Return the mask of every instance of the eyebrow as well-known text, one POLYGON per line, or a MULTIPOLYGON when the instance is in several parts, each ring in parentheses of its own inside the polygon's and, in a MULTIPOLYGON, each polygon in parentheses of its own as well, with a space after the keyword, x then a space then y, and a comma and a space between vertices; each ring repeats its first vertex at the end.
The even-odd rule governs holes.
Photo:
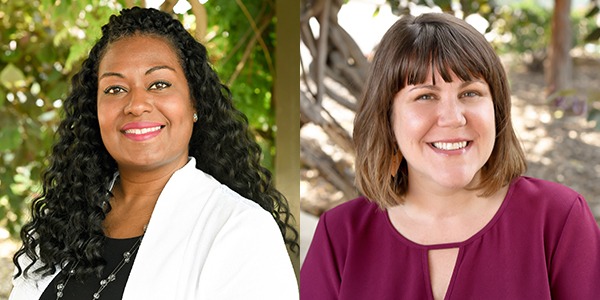
POLYGON ((117 77, 121 78, 125 78, 125 76, 120 73, 114 72, 106 72, 100 76, 98 80, 100 80, 106 77, 114 76, 117 77))
POLYGON ((145 75, 147 75, 155 71, 161 70, 162 69, 166 69, 170 70, 174 72, 176 72, 177 71, 173 68, 165 65, 161 65, 159 66, 155 66, 149 69, 145 72, 145 75))
MULTIPOLYGON (((145 72, 144 75, 148 75, 153 72, 164 69, 170 70, 174 72, 176 72, 177 71, 173 68, 165 65, 158 65, 160 66, 156 66, 152 67, 145 72)), ((98 80, 103 79, 103 78, 112 76, 121 78, 125 78, 126 77, 122 74, 117 72, 105 72, 100 76, 98 80)))
MULTIPOLYGON (((431 85, 427 84, 429 85, 419 85, 412 88, 408 91, 411 91, 419 89, 427 89, 438 90, 442 89, 438 86, 436 85, 431 85)), ((476 80, 466 81, 462 83, 461 83, 460 87, 461 89, 469 85, 476 83, 486 84, 485 81, 478 79, 474 79, 476 80)))

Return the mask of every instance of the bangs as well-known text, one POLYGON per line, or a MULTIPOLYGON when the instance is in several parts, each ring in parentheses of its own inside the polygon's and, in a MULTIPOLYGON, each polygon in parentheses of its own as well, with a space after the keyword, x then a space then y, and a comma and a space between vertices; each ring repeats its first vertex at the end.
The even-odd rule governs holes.
POLYGON ((493 63, 489 58, 490 54, 484 50, 489 45, 478 45, 473 40, 466 37, 461 32, 439 24, 427 24, 417 31, 412 45, 408 45, 399 51, 404 53, 398 60, 397 70, 398 78, 397 82, 397 92, 407 85, 423 84, 431 77, 432 82, 436 85, 435 72, 439 73, 445 82, 452 82, 452 73, 463 81, 471 81, 475 79, 482 79, 489 83, 489 69, 485 67, 493 63))

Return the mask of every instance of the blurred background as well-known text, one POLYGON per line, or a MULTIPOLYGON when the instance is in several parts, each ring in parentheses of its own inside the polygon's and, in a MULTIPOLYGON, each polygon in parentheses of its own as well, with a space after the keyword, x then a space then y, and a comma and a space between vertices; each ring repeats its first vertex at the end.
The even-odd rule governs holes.
POLYGON ((524 1, 412 0, 252 0, 210 1, 41 0, 0 0, 0 300, 6 298, 10 290, 11 257, 17 247, 14 238, 23 223, 31 199, 39 189, 39 180, 68 89, 70 77, 74 74, 110 16, 122 8, 137 5, 173 12, 195 36, 207 46, 212 61, 222 80, 231 86, 237 107, 247 114, 264 151, 264 161, 275 173, 278 186, 296 207, 300 196, 302 252, 306 251, 318 217, 322 212, 359 195, 353 184, 353 149, 351 138, 353 117, 372 54, 381 36, 403 14, 418 14, 429 11, 448 12, 465 19, 484 34, 500 54, 508 73, 513 93, 513 116, 516 129, 525 149, 529 165, 528 175, 563 183, 583 194, 600 221, 600 90, 600 0, 528 0, 524 1), (284 10, 289 11, 286 18, 278 16, 284 10), (291 72, 280 71, 285 63, 291 72))
MULTIPOLYGON (((124 8, 133 6, 152 7, 171 13, 180 20, 192 35, 206 46, 212 63, 223 82, 230 87, 236 107, 246 114, 257 139, 263 150, 263 162, 275 175, 277 187, 288 199, 295 215, 299 214, 299 142, 298 73, 296 64, 288 64, 299 60, 298 38, 299 34, 298 19, 300 1, 262 0, 234 0, 230 1, 200 0, 40 0, 26 1, 0 0, 0 299, 7 299, 11 287, 10 278, 13 268, 11 259, 18 246, 18 233, 27 216, 31 200, 40 190, 40 174, 47 162, 47 158, 61 114, 62 102, 68 92, 70 79, 78 70, 83 60, 101 34, 100 27, 108 22, 108 17, 124 8), (275 74, 281 74, 280 81, 275 74)), ((297 268, 297 255, 291 255, 297 268)))
POLYGON ((484 34, 500 55, 508 74, 512 90, 513 120, 515 128, 525 150, 528 163, 527 175, 562 183, 578 191, 586 198, 596 218, 600 221, 600 77, 600 0, 528 0, 522 1, 500 0, 495 1, 443 0, 302 0, 300 25, 301 35, 301 62, 300 97, 301 119, 301 262, 306 254, 319 216, 326 210, 359 196, 354 184, 354 151, 351 138, 353 117, 374 49, 386 30, 403 14, 417 15, 426 12, 446 12, 464 19, 484 34))

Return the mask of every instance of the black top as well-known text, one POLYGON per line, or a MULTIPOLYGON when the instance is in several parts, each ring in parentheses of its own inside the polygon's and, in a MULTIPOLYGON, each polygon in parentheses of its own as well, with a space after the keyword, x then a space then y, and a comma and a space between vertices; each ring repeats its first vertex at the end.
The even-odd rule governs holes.
MULTIPOLYGON (((61 300, 70 300, 93 299, 93 294, 96 293, 100 286, 100 280, 106 278, 116 267, 121 261, 125 252, 130 250, 139 239, 139 237, 124 239, 114 239, 106 237, 102 253, 102 257, 108 262, 100 279, 93 276, 88 278, 82 282, 77 280, 73 277, 70 278, 67 284, 64 288, 61 300)), ((105 287, 100 294, 100 299, 122 299, 123 294, 137 251, 131 255, 131 261, 124 265, 116 275, 116 280, 110 283, 105 287)), ((40 298, 40 300, 56 300, 57 285, 65 280, 66 275, 62 272, 53 279, 40 298)))

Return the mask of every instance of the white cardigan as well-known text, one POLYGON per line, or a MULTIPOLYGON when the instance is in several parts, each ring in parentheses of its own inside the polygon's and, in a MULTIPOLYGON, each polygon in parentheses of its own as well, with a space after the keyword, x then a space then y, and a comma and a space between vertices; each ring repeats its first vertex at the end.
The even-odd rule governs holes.
MULTIPOLYGON (((279 230, 272 216, 255 203, 239 195, 207 174, 195 168, 195 161, 192 157, 185 166, 173 174, 161 194, 155 207, 124 291, 123 300, 156 299, 299 299, 296 278, 279 230)), ((38 300, 54 276, 34 279, 21 276, 13 281, 14 287, 8 300, 38 300)))

